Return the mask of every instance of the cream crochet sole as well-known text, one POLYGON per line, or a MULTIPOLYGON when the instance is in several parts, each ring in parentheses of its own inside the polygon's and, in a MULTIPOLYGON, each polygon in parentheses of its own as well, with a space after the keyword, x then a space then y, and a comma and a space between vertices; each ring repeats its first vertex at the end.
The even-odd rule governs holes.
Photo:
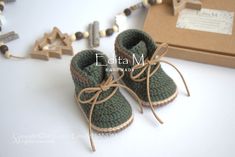
MULTIPOLYGON (((96 126, 92 124, 91 126, 93 130, 101 133, 111 133, 118 132, 126 128, 132 123, 134 118, 133 115, 127 120, 127 121, 118 126, 109 128, 101 128, 96 126)), ((88 124, 89 121, 79 102, 78 101, 77 96, 76 98, 76 93, 75 95, 75 99, 79 107, 85 118, 88 124)))
MULTIPOLYGON (((174 100, 177 96, 178 93, 176 89, 175 93, 174 93, 169 97, 163 100, 159 101, 153 102, 153 107, 158 107, 163 106, 169 103, 174 100)), ((149 102, 146 102, 142 100, 142 105, 146 107, 150 107, 150 106, 149 102)))
MULTIPOLYGON (((177 88, 176 91, 169 97, 163 100, 152 102, 153 103, 153 107, 157 107, 155 108, 163 106, 169 103, 175 99, 177 97, 178 93, 177 88)), ((150 107, 150 106, 149 102, 145 102, 144 100, 140 99, 143 106, 146 107, 150 107)), ((135 96, 134 97, 132 93, 128 93, 137 101, 138 101, 135 96)), ((118 81, 122 84, 126 85, 123 81, 123 80, 118 81)))

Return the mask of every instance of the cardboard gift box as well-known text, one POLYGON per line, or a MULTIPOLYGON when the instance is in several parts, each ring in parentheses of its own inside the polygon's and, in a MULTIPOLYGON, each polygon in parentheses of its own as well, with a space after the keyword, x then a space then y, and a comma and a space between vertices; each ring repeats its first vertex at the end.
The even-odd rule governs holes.
POLYGON ((234 17, 235 7, 235 0, 202 0, 202 11, 195 10, 185 9, 181 11, 178 15, 174 16, 172 6, 168 4, 163 4, 154 6, 149 9, 144 26, 144 30, 152 36, 157 43, 161 43, 165 42, 169 44, 168 56, 183 59, 224 66, 231 67, 235 68, 235 21, 234 17))

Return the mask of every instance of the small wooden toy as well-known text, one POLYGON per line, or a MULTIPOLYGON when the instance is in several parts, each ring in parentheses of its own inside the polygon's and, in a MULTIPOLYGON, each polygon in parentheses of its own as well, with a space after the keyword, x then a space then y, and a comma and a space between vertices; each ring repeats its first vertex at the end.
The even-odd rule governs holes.
POLYGON ((0 35, 0 42, 3 43, 7 43, 11 41, 15 40, 19 38, 19 35, 13 31, 0 35))
POLYGON ((93 23, 89 24, 88 29, 89 34, 88 39, 90 49, 91 48, 93 48, 93 24, 91 24, 93 23))
POLYGON ((88 35, 89 46, 90 48, 97 47, 100 45, 100 40, 99 27, 99 23, 98 21, 94 21, 94 22, 89 24, 88 29, 89 37, 88 35))
POLYGON ((93 45, 94 47, 98 47, 100 45, 100 41, 99 28, 99 22, 98 21, 94 21, 93 26, 93 45))
POLYGON ((49 34, 45 34, 43 38, 40 40, 35 42, 34 49, 33 47, 33 52, 31 53, 31 57, 34 58, 38 59, 49 60, 49 57, 61 58, 61 56, 62 54, 73 55, 72 41, 71 41, 70 37, 66 34, 62 34, 60 30, 56 27, 54 27, 52 32, 49 34))
POLYGON ((177 15, 182 9, 186 8, 200 10, 202 7, 202 5, 201 1, 197 0, 164 0, 165 3, 168 3, 172 5, 173 7, 173 11, 174 15, 177 15))

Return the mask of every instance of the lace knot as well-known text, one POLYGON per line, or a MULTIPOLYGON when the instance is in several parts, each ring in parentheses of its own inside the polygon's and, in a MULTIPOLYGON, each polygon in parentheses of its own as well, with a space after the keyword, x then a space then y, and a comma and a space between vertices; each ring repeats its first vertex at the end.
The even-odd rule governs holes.
POLYGON ((110 87, 102 84, 99 86, 100 88, 103 92, 107 91, 110 87))
POLYGON ((91 108, 89 112, 89 118, 88 116, 89 124, 89 135, 91 146, 93 151, 95 151, 95 146, 92 137, 91 133, 92 127, 91 129, 92 123, 92 121, 91 120, 95 105, 101 104, 110 99, 117 91, 119 87, 125 88, 126 89, 136 97, 140 106, 141 113, 143 112, 143 108, 142 108, 140 99, 139 98, 131 89, 124 85, 118 83, 118 82, 124 75, 124 74, 123 70, 120 70, 121 74, 115 81, 114 78, 111 74, 106 81, 102 82, 99 86, 86 88, 82 89, 79 93, 76 99, 77 99, 77 102, 84 104, 90 104, 91 106, 91 108), (114 89, 107 97, 99 99, 102 92, 106 91, 111 88, 115 88, 114 89), (92 93, 94 94, 92 97, 85 100, 81 100, 83 94, 84 95, 86 93, 92 93))
POLYGON ((147 60, 146 63, 147 61, 147 65, 152 66, 152 65, 156 65, 157 63, 157 61, 155 60, 147 60))

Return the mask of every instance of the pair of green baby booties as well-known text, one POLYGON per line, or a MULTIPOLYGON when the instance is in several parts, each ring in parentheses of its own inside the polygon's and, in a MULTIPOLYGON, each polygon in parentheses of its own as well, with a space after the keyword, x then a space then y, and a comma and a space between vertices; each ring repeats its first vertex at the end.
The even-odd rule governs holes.
POLYGON ((170 63, 161 59, 161 58, 167 51, 168 45, 164 44, 157 46, 152 38, 146 33, 142 31, 134 29, 130 29, 119 34, 115 42, 115 52, 117 60, 117 67, 115 68, 110 65, 107 56, 101 52, 93 49, 81 51, 73 57, 70 68, 75 87, 75 97, 77 102, 89 125, 89 133, 92 150, 95 151, 95 146, 92 138, 91 131, 94 130, 98 132, 107 133, 117 132, 129 126, 133 120, 133 118, 131 106, 119 90, 121 88, 125 89, 139 102, 141 111, 142 111, 142 106, 150 107, 156 119, 161 123, 163 122, 159 119, 153 108, 161 106, 170 102, 177 96, 177 87, 173 80, 165 73, 161 66, 161 62, 167 63, 175 68, 179 73, 184 83, 189 96, 189 92, 184 79, 182 75, 176 67, 170 63), (114 71, 117 71, 118 76, 114 77, 114 71))

